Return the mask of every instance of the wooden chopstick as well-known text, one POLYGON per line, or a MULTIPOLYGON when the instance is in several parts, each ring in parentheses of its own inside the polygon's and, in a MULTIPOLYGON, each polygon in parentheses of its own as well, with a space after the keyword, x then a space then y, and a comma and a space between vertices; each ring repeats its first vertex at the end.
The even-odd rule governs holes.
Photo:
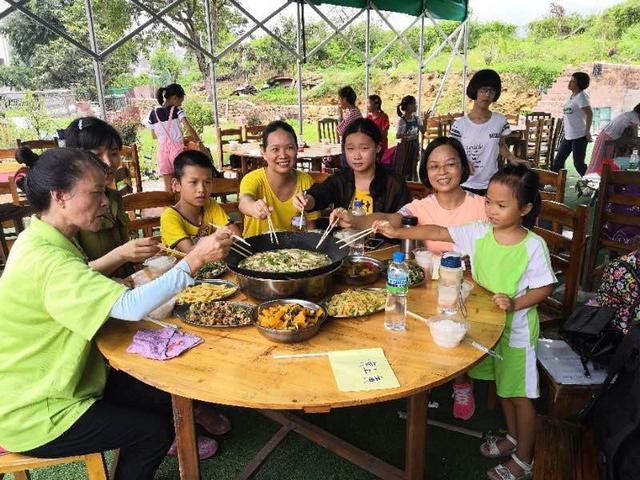
POLYGON ((328 236, 332 229, 336 226, 340 219, 336 218, 333 222, 330 222, 330 223, 323 233, 319 241, 316 246, 316 250, 323 243, 328 236))
POLYGON ((242 251, 237 248, 239 246, 235 244, 232 244, 231 249, 233 251, 241 256, 242 256, 245 258, 251 256, 242 251))
POLYGON ((160 250, 172 255, 183 258, 186 257, 187 254, 178 250, 171 248, 161 244, 158 247, 160 250))
POLYGON ((338 240, 337 243, 350 243, 353 239, 357 239, 361 237, 361 236, 365 236, 370 234, 373 233, 373 228, 368 228, 368 229, 360 231, 358 231, 343 239, 338 240))
POLYGON ((341 249, 345 247, 349 246, 359 240, 369 235, 373 232, 373 229, 368 229, 366 230, 361 232, 357 235, 351 236, 347 242, 337 248, 341 249))
POLYGON ((253 252, 248 249, 237 242, 233 243, 233 247, 234 247, 238 250, 250 256, 253 255, 253 252))
POLYGON ((180 328, 178 325, 153 319, 147 316, 143 318, 145 320, 158 325, 164 328, 169 328, 176 329, 176 330, 180 328))
POLYGON ((425 323, 426 324, 428 324, 428 319, 415 313, 408 310, 405 312, 410 316, 425 323))
MULTIPOLYGON (((238 241, 241 242, 250 247, 252 246, 250 243, 240 236, 233 234, 233 238, 238 241)), ((209 223, 209 225, 215 227, 216 229, 220 229, 225 227, 211 223, 209 223)))
MULTIPOLYGON (((273 244, 275 239, 275 244, 279 244, 279 241, 277 237, 273 223, 271 218, 271 214, 269 213, 267 217, 268 224, 270 233, 270 237, 273 244)), ((263 201, 264 201, 266 205, 266 197, 263 197, 263 201)))

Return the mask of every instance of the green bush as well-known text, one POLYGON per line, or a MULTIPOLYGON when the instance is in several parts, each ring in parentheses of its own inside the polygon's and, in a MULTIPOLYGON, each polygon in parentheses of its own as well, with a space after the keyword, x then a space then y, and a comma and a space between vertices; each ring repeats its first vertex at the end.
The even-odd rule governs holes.
POLYGON ((211 102, 204 95, 190 94, 186 96, 186 97, 182 107, 184 110, 190 123, 199 134, 202 134, 204 127, 214 123, 212 108, 211 102))

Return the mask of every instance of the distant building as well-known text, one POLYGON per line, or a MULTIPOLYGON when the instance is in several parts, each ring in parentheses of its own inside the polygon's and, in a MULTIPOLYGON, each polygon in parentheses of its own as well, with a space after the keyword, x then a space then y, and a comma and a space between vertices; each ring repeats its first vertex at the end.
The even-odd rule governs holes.
POLYGON ((570 94, 568 83, 573 73, 577 71, 583 71, 589 74, 591 79, 589 88, 586 90, 590 98, 592 110, 594 114, 591 132, 596 133, 613 118, 623 112, 632 110, 634 106, 640 102, 640 65, 631 65, 604 63, 593 63, 567 67, 542 97, 533 110, 549 112, 555 117, 563 117, 563 106, 570 94))

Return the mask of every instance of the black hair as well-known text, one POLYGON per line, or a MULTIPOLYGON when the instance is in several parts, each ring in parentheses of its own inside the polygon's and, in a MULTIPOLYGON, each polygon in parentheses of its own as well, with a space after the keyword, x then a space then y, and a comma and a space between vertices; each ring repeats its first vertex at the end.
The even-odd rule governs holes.
POLYGON ((640 115, 640 103, 638 103, 633 109, 633 111, 640 115))
POLYGON ((163 87, 159 88, 156 92, 156 98, 159 104, 163 105, 165 100, 175 95, 179 98, 185 98, 185 92, 183 88, 180 84, 173 83, 163 87))
POLYGON ((382 142, 382 134, 378 126, 370 119, 361 117, 354 120, 348 124, 342 136, 343 149, 348 136, 354 133, 362 133, 370 137, 377 146, 382 142))
POLYGON ((34 154, 37 158, 33 166, 29 171, 24 182, 24 189, 30 204, 37 212, 46 211, 50 205, 52 192, 57 191, 70 192, 74 186, 85 174, 89 168, 94 168, 103 173, 105 172, 105 166, 96 155, 82 150, 70 148, 55 148, 47 150, 40 156, 34 154))
POLYGON ((369 100, 376 105, 377 105, 378 110, 380 110, 381 112, 382 101, 380 96, 376 94, 373 94, 368 97, 369 100))
POLYGON ((416 104, 416 99, 415 97, 411 95, 406 95, 408 96, 403 97, 400 104, 399 103, 396 110, 398 117, 402 117, 406 111, 407 107, 412 104, 416 104))
POLYGON ((580 91, 584 90, 589 87, 590 81, 590 77, 587 73, 583 72, 575 72, 572 76, 575 80, 577 85, 580 90, 580 91))
POLYGON ((184 168, 187 166, 195 166, 211 170, 212 174, 212 177, 215 177, 215 170, 211 160, 205 153, 197 150, 185 150, 177 155, 174 160, 174 167, 175 171, 174 176, 179 182, 184 174, 184 168))
POLYGON ((276 131, 281 129, 285 131, 290 134, 296 147, 298 146, 296 133, 291 125, 281 120, 277 120, 269 123, 264 129, 262 135, 262 145, 263 149, 266 149, 268 144, 268 136, 272 133, 276 131))
POLYGON ((427 167, 428 160, 432 152, 437 148, 443 145, 448 145, 454 149, 457 153, 461 163, 461 177, 460 184, 466 182, 470 175, 471 171, 470 164, 464 148, 462 144, 458 139, 451 137, 440 136, 431 141, 423 151, 418 169, 418 174, 421 182, 428 188, 433 188, 428 178, 427 167))
POLYGON ((354 105, 355 105, 357 98, 357 96, 354 90, 351 86, 345 86, 341 88, 340 88, 338 92, 339 97, 344 98, 349 104, 354 105))
POLYGON ((33 168, 33 167, 38 160, 40 155, 35 154, 30 148, 26 147, 19 147, 15 153, 15 160, 19 163, 24 165, 29 168, 33 168))
POLYGON ((532 203, 532 210, 522 218, 522 224, 525 228, 532 229, 541 210, 541 199, 539 191, 540 185, 538 174, 524 165, 519 165, 507 164, 491 178, 489 185, 493 182, 498 182, 511 188, 516 199, 520 209, 524 208, 527 204, 532 203))
POLYGON ((83 117, 73 120, 67 127, 64 134, 65 142, 65 146, 71 148, 76 148, 84 150, 92 150, 104 147, 109 150, 122 147, 123 143, 122 138, 118 131, 110 124, 96 117, 83 117))
POLYGON ((472 77, 466 89, 466 93, 469 98, 473 100, 477 100, 477 94, 478 90, 484 87, 490 87, 494 89, 496 93, 493 99, 494 102, 498 100, 501 94, 501 79, 499 75, 495 70, 489 69, 484 69, 476 72, 472 77))

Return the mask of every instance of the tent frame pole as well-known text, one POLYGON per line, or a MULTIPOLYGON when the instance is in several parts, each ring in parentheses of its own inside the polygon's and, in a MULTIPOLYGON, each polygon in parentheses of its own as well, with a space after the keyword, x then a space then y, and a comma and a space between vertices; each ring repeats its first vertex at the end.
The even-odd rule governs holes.
POLYGON ((299 128, 298 128, 301 144, 304 145, 303 134, 303 120, 302 85, 302 31, 301 23, 302 11, 304 5, 301 1, 296 3, 297 11, 297 38, 296 47, 298 56, 297 61, 297 87, 299 128))
MULTIPOLYGON (((212 108, 215 129, 219 128, 219 114, 218 110, 217 87, 216 71, 215 68, 216 60, 209 58, 210 88, 211 88, 212 108)), ((207 32, 208 47, 211 53, 215 55, 215 37, 214 35, 211 14, 210 0, 204 0, 205 12, 205 17, 207 32)), ((217 142, 220 139, 216 139, 217 142)))
POLYGON ((449 58, 448 63, 435 98, 431 108, 432 113, 435 109, 444 89, 444 86, 448 78, 451 68, 454 59, 458 53, 459 47, 460 49, 460 44, 464 36, 464 32, 461 28, 457 39, 449 58))
POLYGON ((365 30, 365 77, 364 81, 365 93, 365 100, 369 98, 370 80, 370 74, 369 70, 370 64, 370 22, 371 16, 370 14, 371 10, 370 1, 368 0, 367 3, 365 30))
POLYGON ((463 114, 466 114, 466 88, 467 80, 468 58, 468 48, 469 26, 468 20, 465 20, 464 25, 464 33, 463 56, 462 86, 462 96, 461 101, 463 114))
MULTIPOLYGON (((100 111, 100 116, 103 120, 107 120, 107 115, 103 75, 99 56, 93 58, 93 63, 98 100, 100 111)), ((98 47, 95 29, 93 14, 92 4, 91 0, 85 0, 85 8, 89 34, 89 39, 91 48, 95 54, 98 54, 98 47)))
POLYGON ((423 68, 424 46, 424 11, 420 16, 421 23, 420 28, 420 48, 419 54, 420 56, 418 66, 418 91, 417 114, 419 118, 422 110, 423 77, 423 68))

